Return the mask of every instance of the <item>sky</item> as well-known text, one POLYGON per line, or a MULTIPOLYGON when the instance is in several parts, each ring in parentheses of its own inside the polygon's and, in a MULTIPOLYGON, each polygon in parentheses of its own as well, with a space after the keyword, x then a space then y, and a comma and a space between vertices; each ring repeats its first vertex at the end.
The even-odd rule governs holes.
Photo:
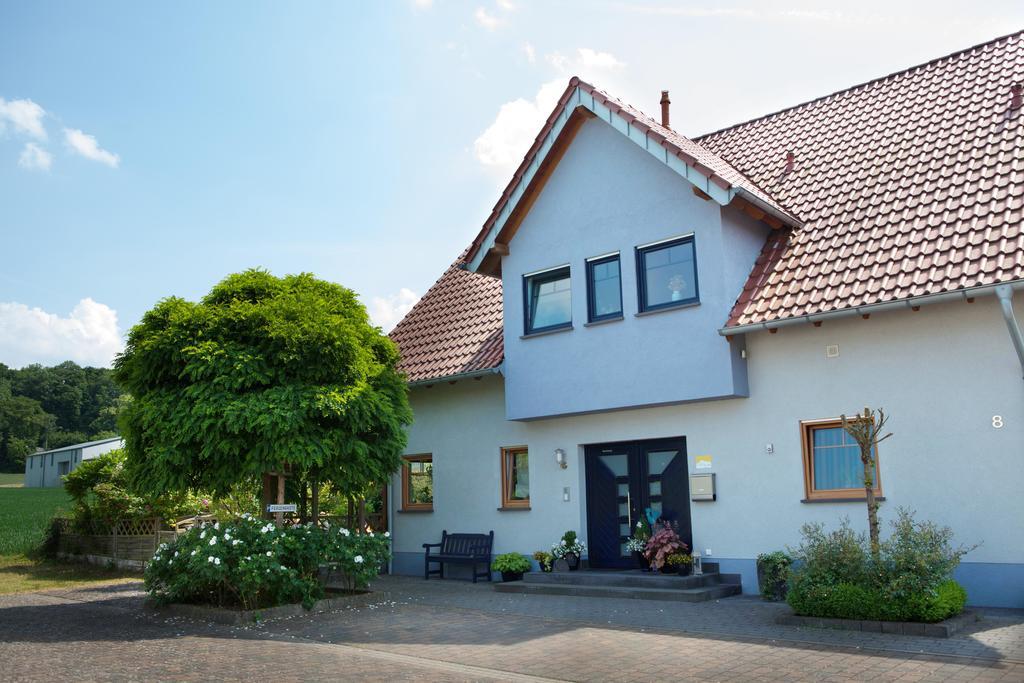
POLYGON ((258 266, 280 275, 306 271, 356 290, 375 323, 388 331, 472 240, 572 74, 655 116, 662 88, 671 92, 673 128, 692 137, 792 105, 1024 28, 1024 2, 657 2, 516 0, 351 2, 208 2, 0 1, 0 362, 12 367, 68 360, 105 367, 122 347, 127 331, 160 299, 173 295, 196 300, 227 274, 258 266))

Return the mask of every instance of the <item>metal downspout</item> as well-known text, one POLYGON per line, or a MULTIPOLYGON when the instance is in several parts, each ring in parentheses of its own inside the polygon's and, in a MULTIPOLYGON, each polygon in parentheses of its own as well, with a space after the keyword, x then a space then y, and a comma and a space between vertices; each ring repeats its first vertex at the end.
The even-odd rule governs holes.
POLYGON ((1014 313, 1012 300, 1013 294, 1013 288, 1009 285, 1000 285, 995 288, 995 293, 999 300, 1004 318, 1012 341, 1023 371, 1024 369, 1024 336, 1016 319, 1014 313))

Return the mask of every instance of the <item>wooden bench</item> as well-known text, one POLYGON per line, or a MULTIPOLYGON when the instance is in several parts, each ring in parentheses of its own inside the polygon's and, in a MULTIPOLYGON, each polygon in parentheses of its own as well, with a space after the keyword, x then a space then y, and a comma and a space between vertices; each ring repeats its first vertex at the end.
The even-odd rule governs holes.
POLYGON ((461 564, 470 565, 472 569, 472 580, 475 584, 478 578, 486 577, 490 582, 491 578, 491 557, 494 533, 492 529, 488 534, 448 533, 445 529, 440 543, 426 543, 422 545, 425 550, 425 563, 424 578, 428 580, 430 575, 435 574, 444 579, 444 564, 461 564), (484 566, 484 572, 476 571, 479 564, 484 566), (437 564, 439 568, 431 570, 431 564, 437 564), (434 547, 439 549, 435 555, 431 551, 434 547))

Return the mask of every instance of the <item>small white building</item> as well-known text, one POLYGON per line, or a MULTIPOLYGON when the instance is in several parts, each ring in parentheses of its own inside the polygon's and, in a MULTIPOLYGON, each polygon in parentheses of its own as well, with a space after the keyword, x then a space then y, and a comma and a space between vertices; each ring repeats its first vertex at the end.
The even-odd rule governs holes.
POLYGON ((123 439, 119 437, 111 438, 72 445, 40 452, 26 456, 24 487, 57 487, 62 485, 61 477, 69 473, 84 461, 96 458, 105 453, 123 446, 123 439))

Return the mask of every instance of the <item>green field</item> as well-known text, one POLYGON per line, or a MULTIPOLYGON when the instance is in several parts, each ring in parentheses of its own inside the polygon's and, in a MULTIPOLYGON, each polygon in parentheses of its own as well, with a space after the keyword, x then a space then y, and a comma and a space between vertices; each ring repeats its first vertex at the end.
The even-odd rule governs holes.
POLYGON ((11 555, 23 555, 33 550, 42 539, 51 519, 58 510, 68 510, 70 506, 70 499, 63 488, 22 488, 6 487, 0 489, 0 556, 11 555))
POLYGON ((23 485, 24 473, 0 473, 0 487, 19 487, 23 485))

